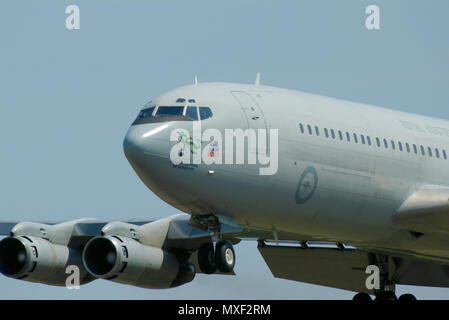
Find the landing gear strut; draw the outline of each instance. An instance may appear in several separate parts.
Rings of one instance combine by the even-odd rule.
[[[370,265],[375,265],[379,267],[380,274],[379,275],[380,289],[375,289],[373,293],[376,301],[390,301],[394,300],[405,301],[411,301],[416,300],[416,297],[411,294],[404,294],[397,298],[395,294],[395,287],[397,276],[400,270],[401,265],[400,261],[388,256],[383,255],[369,254],[369,261]],[[372,300],[370,294],[363,292],[356,294],[353,298],[354,301],[368,301]]]
[[[207,216],[192,216],[190,223],[191,225],[206,231],[208,228],[212,233],[212,242],[201,245],[198,251],[198,263],[202,272],[206,274],[210,274],[215,273],[217,269],[221,272],[226,273],[232,272],[235,265],[235,252],[232,243],[221,239],[221,224],[216,216],[212,215]]]

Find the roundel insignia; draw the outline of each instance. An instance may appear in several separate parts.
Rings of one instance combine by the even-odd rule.
[[[298,204],[302,204],[309,200],[313,195],[317,187],[318,180],[318,176],[316,171],[314,167],[310,166],[303,171],[298,184],[295,195],[295,202]]]

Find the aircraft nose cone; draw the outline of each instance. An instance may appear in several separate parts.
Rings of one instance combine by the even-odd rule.
[[[166,158],[169,156],[169,136],[167,130],[168,126],[165,124],[160,124],[156,125],[151,124],[145,125],[131,126],[126,135],[123,142],[124,153],[130,163],[138,163],[147,160],[149,156],[156,156]]]
[[[144,151],[143,139],[139,136],[137,132],[131,128],[130,128],[127,133],[124,139],[123,144],[124,152],[126,157],[130,162],[134,162]]]

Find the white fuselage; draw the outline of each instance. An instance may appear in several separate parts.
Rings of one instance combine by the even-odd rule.
[[[221,131],[238,128],[278,129],[278,171],[273,175],[259,175],[260,165],[223,164],[176,166],[170,162],[170,131],[179,128],[192,130],[192,121],[175,121],[140,124],[131,127],[124,142],[125,154],[143,182],[165,201],[190,214],[219,214],[233,219],[242,226],[297,234],[299,240],[319,239],[342,242],[364,248],[380,248],[384,250],[440,260],[449,258],[447,247],[448,237],[431,235],[415,238],[406,230],[396,230],[391,220],[399,207],[410,194],[422,187],[449,188],[449,121],[442,120],[273,87],[218,83],[206,83],[175,89],[152,101],[156,106],[188,105],[174,102],[180,97],[196,99],[194,105],[208,105],[214,116],[201,122],[202,129],[215,128]],[[250,111],[250,101],[254,102],[256,117]],[[250,96],[246,102],[238,96]]]

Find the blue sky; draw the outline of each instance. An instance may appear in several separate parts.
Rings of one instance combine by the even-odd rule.
[[[442,118],[449,119],[449,43],[447,39],[449,2],[444,0],[420,1],[413,0],[283,1],[143,1],[107,0],[40,1],[2,0],[0,6],[0,146],[2,152],[0,171],[0,220],[67,220],[83,217],[114,219],[133,217],[162,217],[179,212],[158,198],[141,183],[125,159],[122,148],[123,137],[142,104],[166,91],[192,82],[195,75],[202,81],[253,82],[258,71],[262,73],[262,84],[278,86]],[[136,288],[98,280],[76,291],[13,280],[0,276],[0,299],[20,298],[59,299],[180,299],[189,298],[246,299],[348,299],[354,293],[273,278],[258,252],[254,242],[245,242],[236,247],[238,258],[235,277],[198,275],[193,282],[179,288],[160,291]],[[449,299],[449,289],[398,286],[398,293],[411,292],[420,298]],[[370,31],[365,28],[365,7],[374,3],[380,7],[381,30]],[[65,8],[72,4],[80,6],[81,30],[68,31],[65,27]]]

